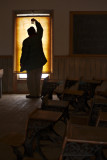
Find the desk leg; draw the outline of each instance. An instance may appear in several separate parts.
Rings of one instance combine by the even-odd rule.
[[[23,159],[23,155],[22,154],[18,149],[18,147],[16,147],[12,146],[13,151],[17,158],[17,160],[22,160]]]
[[[29,136],[28,134],[24,143],[24,155],[29,157],[33,157],[33,144],[35,135],[34,134],[32,135]]]
[[[39,135],[39,133],[38,133],[35,138],[36,140],[36,152],[38,152],[42,158],[43,160],[47,160],[47,159],[43,153],[40,146],[40,141],[41,137]]]
[[[106,156],[105,156],[102,148],[101,155],[101,156],[103,160],[107,160]]]
[[[24,152],[25,150],[24,156],[27,157],[25,156],[32,157],[33,157],[33,153],[36,152],[38,152],[40,156],[41,156],[43,160],[47,160],[47,159],[43,153],[40,146],[41,134],[40,135],[41,131],[42,130],[38,131],[38,127],[36,125],[34,130],[33,128],[31,132],[30,133],[30,135],[28,131],[26,139],[24,143]],[[35,149],[34,146],[34,142],[35,144]]]

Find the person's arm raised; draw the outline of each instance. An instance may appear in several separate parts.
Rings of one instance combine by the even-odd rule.
[[[31,18],[31,23],[34,24],[34,21],[37,28],[37,34],[41,39],[43,35],[43,29],[41,25],[37,20],[33,18],[32,20]]]

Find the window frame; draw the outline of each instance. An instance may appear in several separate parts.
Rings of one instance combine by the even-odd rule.
[[[51,31],[51,36],[50,34],[51,41],[50,45],[51,55],[50,61],[51,65],[50,66],[50,72],[47,73],[50,74],[53,72],[53,10],[27,10],[21,11],[17,10],[19,11],[14,11],[14,49],[13,64],[13,73],[19,74],[23,74],[23,71],[22,73],[15,71],[15,67],[16,57],[16,52],[15,54],[16,50],[16,45],[15,47],[16,41],[15,31],[16,27],[15,29],[16,25],[15,26],[16,21],[16,18],[18,14],[22,15],[26,14],[27,15],[23,17],[31,17],[31,14],[33,17],[36,13],[38,17],[41,16],[39,17],[44,17],[45,15],[45,18],[48,13],[48,15],[51,19],[51,25],[50,23]],[[17,78],[18,80],[18,75]],[[26,73],[25,71],[24,73]]]

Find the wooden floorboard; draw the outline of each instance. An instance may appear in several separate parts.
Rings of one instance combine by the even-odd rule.
[[[25,132],[27,122],[30,114],[36,109],[41,107],[41,99],[29,99],[23,94],[5,94],[7,95],[2,95],[2,98],[0,100],[0,137],[5,135],[6,134],[13,132]]]

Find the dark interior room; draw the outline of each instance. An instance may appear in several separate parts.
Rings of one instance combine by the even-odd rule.
[[[105,0],[58,0],[38,0],[23,1],[19,0],[3,0],[0,6],[0,17],[1,21],[0,34],[0,160],[72,160],[70,159],[79,160],[89,159],[92,160],[107,160],[107,1]]]

